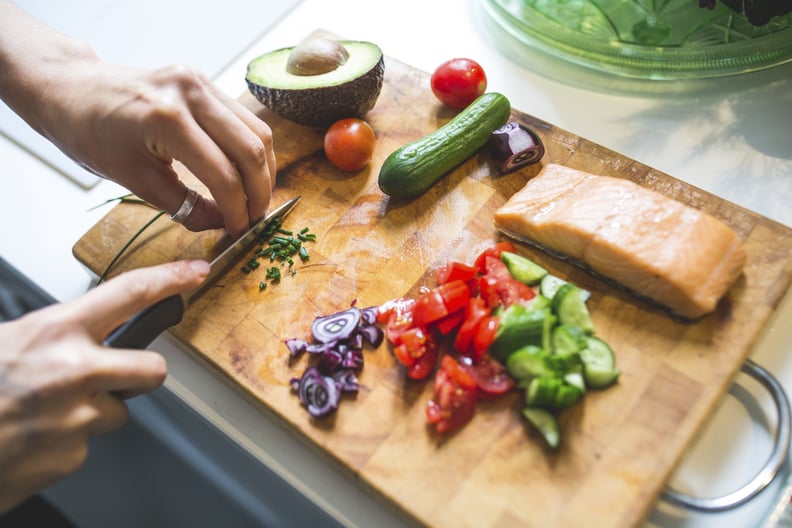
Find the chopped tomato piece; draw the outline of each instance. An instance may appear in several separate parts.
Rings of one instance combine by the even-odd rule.
[[[488,303],[492,307],[496,306],[500,304],[506,307],[521,301],[529,300],[535,297],[535,292],[527,285],[513,278],[504,263],[498,258],[487,256],[484,264],[486,273],[479,278],[479,293]]]
[[[488,316],[481,319],[476,329],[473,339],[471,350],[474,363],[478,363],[486,357],[488,350],[494,339],[498,329],[500,320],[498,317]]]
[[[480,298],[485,302],[487,306],[494,307],[498,306],[501,303],[498,288],[499,280],[495,277],[487,275],[484,275],[479,278],[478,285]]]
[[[455,383],[457,383],[461,388],[469,390],[474,390],[477,386],[474,378],[465,370],[461,366],[453,357],[446,355],[441,361],[441,367]]]
[[[400,345],[406,347],[409,356],[415,359],[419,358],[426,353],[426,347],[428,336],[421,327],[414,327],[402,333]]]
[[[449,314],[462,310],[466,307],[470,298],[470,291],[466,283],[461,280],[455,280],[437,287],[436,290],[441,296],[445,305],[446,309]]]
[[[490,311],[484,299],[480,297],[472,297],[469,301],[465,319],[460,326],[455,339],[454,348],[463,355],[469,355],[473,340],[480,321],[489,315]]]
[[[516,252],[516,249],[513,243],[509,241],[502,241],[486,249],[479,254],[474,263],[474,268],[480,273],[486,273],[486,268],[485,266],[487,257],[493,257],[499,260],[502,251]]]
[[[466,314],[464,310],[459,310],[438,321],[435,325],[439,332],[444,335],[448,335],[449,334],[459,327],[464,320]]]
[[[407,368],[406,373],[411,379],[420,380],[427,378],[434,370],[437,363],[439,352],[439,350],[430,335],[427,341],[425,353],[411,366]]]
[[[381,324],[386,324],[394,317],[400,317],[406,314],[411,314],[413,307],[415,303],[415,299],[405,297],[388,300],[377,308],[377,322]]]
[[[457,280],[467,282],[471,280],[475,277],[476,271],[474,267],[457,261],[448,261],[445,265],[439,268],[437,272],[437,284],[442,285]]]
[[[406,372],[409,377],[413,379],[424,379],[433,371],[437,362],[438,354],[438,349],[431,335],[421,328],[416,326],[403,332],[401,336],[400,343],[393,348],[393,352],[398,361],[406,367]]]
[[[512,390],[516,385],[514,380],[508,373],[503,364],[490,356],[487,356],[477,363],[460,363],[461,367],[467,371],[475,380],[478,388],[478,394],[481,399],[494,399]]]
[[[499,257],[487,256],[484,261],[484,273],[489,276],[499,279],[507,279],[512,277],[506,265]]]
[[[449,314],[442,296],[436,288],[425,292],[420,295],[416,301],[412,316],[414,325],[425,327]]]
[[[385,324],[385,335],[389,342],[394,345],[399,345],[401,341],[401,335],[406,331],[414,327],[412,316],[412,311],[415,304],[415,300],[410,298],[399,298],[387,302],[380,306],[377,311],[377,321],[382,324]]]
[[[427,402],[426,415],[428,422],[434,425],[435,429],[438,433],[445,433],[460,427],[469,421],[474,412],[477,393],[477,386],[472,376],[464,370],[460,366],[452,357],[445,355],[441,361],[441,367],[436,373],[433,398]]]

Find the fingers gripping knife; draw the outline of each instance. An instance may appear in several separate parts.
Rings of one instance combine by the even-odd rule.
[[[275,220],[288,214],[299,200],[299,196],[286,202],[272,211],[226,249],[210,263],[210,272],[200,286],[183,294],[170,296],[154,304],[139,312],[111,333],[104,342],[105,345],[120,348],[144,349],[162,332],[180,322],[187,307],[204,292],[248,251],[250,247]]]

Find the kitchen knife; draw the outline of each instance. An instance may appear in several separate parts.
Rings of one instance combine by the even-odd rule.
[[[104,341],[104,345],[119,348],[145,349],[160,333],[180,322],[186,308],[244,255],[264,231],[278,218],[282,218],[292,210],[300,197],[298,196],[281,205],[255,224],[252,228],[234,242],[210,263],[210,270],[205,280],[196,288],[185,293],[168,297],[140,311],[110,334]]]

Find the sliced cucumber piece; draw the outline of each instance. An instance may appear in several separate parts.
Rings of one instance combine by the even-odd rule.
[[[549,356],[542,348],[532,345],[527,345],[509,354],[505,365],[510,375],[519,381],[522,380],[530,380],[536,377],[545,376],[553,376],[555,373],[549,361]]]
[[[578,352],[588,346],[586,332],[579,326],[568,324],[562,324],[555,327],[552,331],[552,349],[555,354],[566,354],[574,352]]]
[[[581,358],[586,366],[595,367],[601,370],[611,370],[615,369],[616,361],[615,355],[609,345],[603,339],[593,336],[586,336],[585,341],[586,343],[585,348],[580,351]]]
[[[558,320],[557,316],[548,307],[547,311],[547,315],[543,323],[541,338],[542,347],[547,351],[552,351],[552,334]]]
[[[584,393],[576,387],[568,384],[561,378],[557,377],[537,377],[531,381],[526,390],[526,403],[530,406],[539,407],[551,410],[560,410],[571,406],[578,402]]]
[[[501,259],[506,265],[512,277],[528,285],[534,285],[539,283],[548,273],[546,269],[525,257],[514,252],[503,251],[501,254]]]
[[[495,338],[490,346],[489,351],[492,356],[500,361],[504,362],[512,352],[528,344],[540,345],[546,317],[550,315],[549,308],[531,310],[520,304],[513,304],[500,314],[500,323]]]
[[[540,283],[540,293],[547,298],[552,299],[559,288],[568,282],[557,276],[548,273],[548,274],[543,277]]]
[[[579,352],[584,365],[583,375],[587,386],[594,389],[602,389],[611,385],[617,381],[620,375],[620,371],[616,367],[616,360],[615,355],[609,345],[601,339],[593,336],[587,336],[587,347]]]
[[[535,297],[528,301],[522,302],[523,306],[529,311],[540,310],[552,307],[551,306],[551,299],[548,298],[541,294],[537,294]]]
[[[579,389],[582,393],[586,393],[586,385],[583,373],[583,369],[581,368],[569,372],[563,376],[564,381],[568,384]]]
[[[569,282],[559,277],[548,273],[548,274],[543,277],[540,283],[540,294],[548,298],[552,299],[559,288]],[[589,291],[581,288],[580,291],[584,301],[588,300],[591,294]]]
[[[524,416],[537,430],[541,435],[547,444],[553,449],[557,449],[560,444],[561,438],[560,427],[557,419],[554,414],[544,409],[533,407],[527,407],[522,410]]]
[[[594,326],[581,289],[570,283],[566,283],[559,288],[553,297],[552,304],[554,310],[558,317],[561,324],[567,324],[574,325],[579,327],[588,334],[594,334]]]
[[[584,377],[587,387],[598,390],[600,389],[604,389],[614,384],[619,378],[621,373],[618,369],[608,370],[602,370],[595,367],[584,367]]]
[[[562,377],[567,373],[576,370],[582,369],[584,364],[580,355],[579,352],[568,352],[570,353],[558,354],[551,354],[549,357],[549,364],[551,365],[558,376]]]

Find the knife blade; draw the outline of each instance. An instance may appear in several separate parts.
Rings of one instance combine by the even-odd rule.
[[[301,197],[296,196],[272,211],[257,223],[210,262],[210,271],[204,281],[196,289],[168,297],[140,311],[112,332],[104,341],[104,345],[116,348],[144,349],[161,333],[180,322],[187,307],[191,304],[244,255],[264,231],[278,218],[282,218],[292,210]]]

